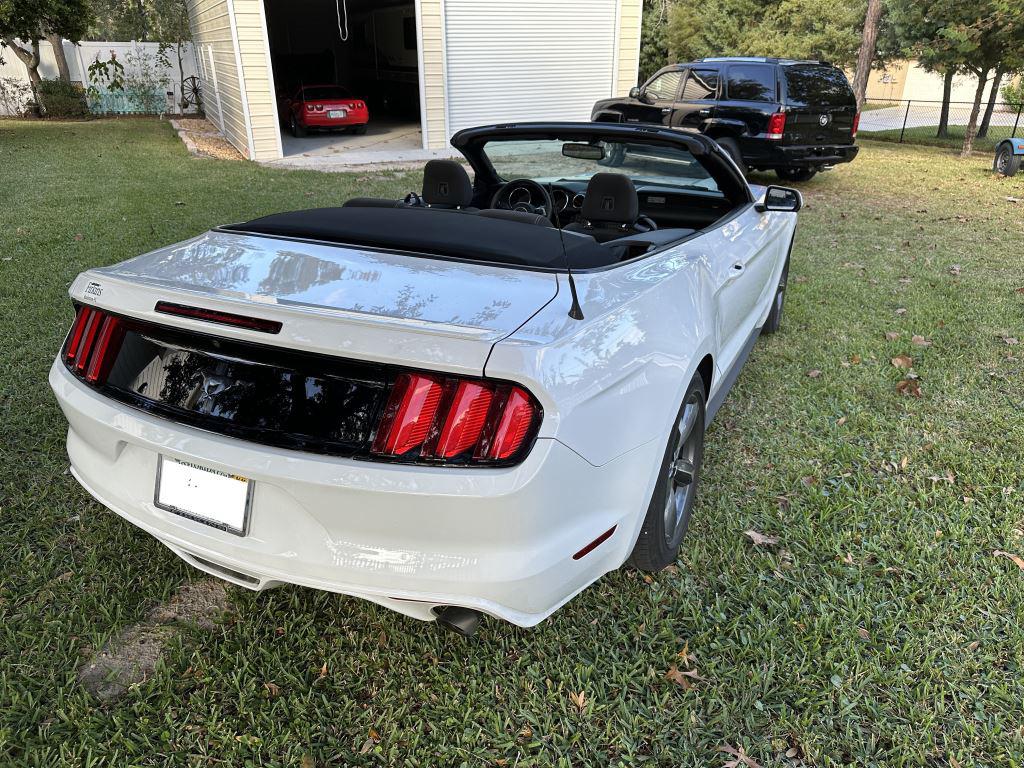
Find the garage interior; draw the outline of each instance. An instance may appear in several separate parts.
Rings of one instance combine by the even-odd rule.
[[[418,32],[414,0],[264,0],[272,67],[277,97],[292,93],[301,85],[337,84],[348,89],[352,97],[366,102],[371,116],[365,136],[343,131],[312,131],[304,138],[293,137],[287,125],[280,125],[284,156],[340,157],[344,153],[415,150],[422,148],[418,60]]]

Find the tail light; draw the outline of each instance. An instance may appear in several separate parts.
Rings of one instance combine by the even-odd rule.
[[[124,326],[120,319],[91,307],[79,307],[75,322],[69,335],[63,352],[66,365],[75,373],[91,383],[100,384],[104,383],[116,358],[124,336]]]
[[[767,129],[767,134],[766,138],[772,140],[782,140],[786,122],[786,114],[783,112],[778,112],[773,114],[769,117]]]
[[[851,139],[855,139],[858,131],[859,126],[859,122],[861,114],[859,111],[855,116],[853,120],[851,134]]]
[[[314,107],[315,111],[320,112],[324,111],[324,106],[321,104],[315,104]]]
[[[512,384],[445,377],[415,373],[403,373],[397,377],[377,429],[372,448],[374,454],[415,460],[436,461],[462,460],[470,463],[487,464],[513,460],[528,443],[539,422],[540,408],[526,391]]]
[[[314,105],[310,104],[306,104],[305,107],[307,112],[313,112],[314,110]]]

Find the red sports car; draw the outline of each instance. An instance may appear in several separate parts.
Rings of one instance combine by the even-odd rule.
[[[359,134],[365,133],[370,114],[364,100],[354,98],[344,87],[336,85],[305,85],[296,89],[290,97],[286,96],[279,100],[279,115],[295,137],[304,137],[310,129],[332,129],[343,128]]]

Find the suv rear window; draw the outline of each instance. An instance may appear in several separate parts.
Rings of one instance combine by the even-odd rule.
[[[776,101],[775,66],[752,64],[731,64],[728,69],[727,95],[729,100],[769,102]]]
[[[853,91],[844,73],[837,68],[820,65],[798,65],[782,67],[785,74],[787,106],[806,107],[850,106],[856,103]]]

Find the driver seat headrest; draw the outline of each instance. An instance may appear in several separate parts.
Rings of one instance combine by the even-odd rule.
[[[430,206],[445,208],[465,208],[471,204],[473,196],[473,188],[468,174],[461,164],[453,160],[434,159],[427,162],[424,169],[422,196],[423,202]]]
[[[637,193],[631,178],[617,173],[596,173],[589,180],[580,216],[589,221],[632,225],[639,217],[639,202]]]

